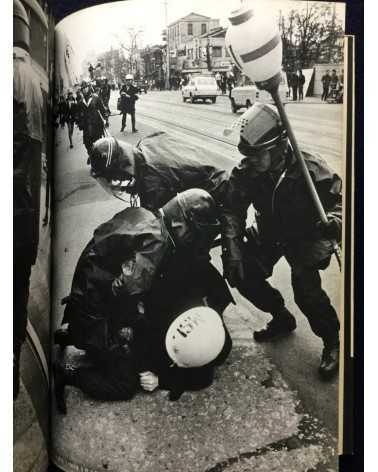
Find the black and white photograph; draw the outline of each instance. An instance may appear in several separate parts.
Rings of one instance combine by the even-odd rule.
[[[352,228],[344,224],[346,192],[352,178],[347,174],[347,91],[351,76],[345,37],[345,4],[340,2],[272,0],[162,0],[130,0],[109,2],[76,11],[56,23],[48,53],[52,66],[46,72],[50,108],[42,124],[49,130],[53,159],[51,167],[32,128],[28,142],[42,160],[41,171],[52,175],[53,189],[48,191],[40,184],[46,216],[38,216],[42,233],[53,228],[51,243],[51,278],[46,303],[51,303],[51,325],[45,351],[50,354],[38,362],[47,370],[47,393],[50,388],[49,457],[52,471],[171,472],[339,472],[338,456],[345,446],[345,352],[349,352],[349,325],[344,320],[345,296],[351,296],[345,284],[344,258]],[[41,285],[42,274],[30,265],[23,267],[25,297],[20,312],[32,318],[26,308],[30,269]],[[34,354],[41,354],[44,327],[34,332]],[[29,0],[15,0],[31,17]],[[16,362],[24,348],[22,336],[15,353]],[[17,128],[24,126],[21,105]],[[29,115],[35,118],[38,112],[34,104]],[[20,156],[25,155],[25,142],[20,144]],[[19,471],[43,470],[19,467]]]

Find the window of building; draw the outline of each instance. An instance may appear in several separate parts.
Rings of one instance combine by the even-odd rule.
[[[214,46],[212,49],[213,55],[212,53],[213,57],[222,57],[222,47],[218,46]]]
[[[207,31],[207,25],[205,24],[201,24],[201,34],[205,34]]]
[[[187,32],[188,35],[193,35],[193,25],[192,23],[188,23],[188,27]]]

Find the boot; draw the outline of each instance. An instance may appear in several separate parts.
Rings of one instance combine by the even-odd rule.
[[[323,351],[320,365],[318,371],[321,378],[325,380],[329,380],[335,376],[338,372],[339,364],[339,338],[330,341],[324,343],[324,347]]]
[[[296,321],[293,315],[285,308],[283,310],[277,313],[272,313],[273,319],[268,323],[266,327],[259,331],[254,331],[254,338],[256,342],[265,342],[270,341],[276,339],[280,337],[286,336],[296,329]]]
[[[58,345],[63,349],[68,346],[72,344],[70,340],[69,330],[66,328],[60,328],[55,331],[54,336],[54,344]]]

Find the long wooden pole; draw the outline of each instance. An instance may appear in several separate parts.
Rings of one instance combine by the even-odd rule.
[[[283,123],[287,131],[289,139],[295,155],[299,163],[309,191],[322,222],[326,223],[328,219],[314,184],[304,160],[285,110],[278,91],[278,87],[273,88],[275,89],[269,90],[276,105]],[[337,242],[334,240],[332,242],[333,246],[333,250],[341,271],[341,252]]]

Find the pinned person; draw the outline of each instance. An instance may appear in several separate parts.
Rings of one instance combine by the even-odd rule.
[[[63,323],[68,323],[68,330],[59,330],[55,335],[55,341],[63,347],[70,344],[85,351],[92,365],[68,369],[61,361],[55,365],[55,392],[59,410],[66,413],[65,386],[70,385],[79,388],[88,395],[99,400],[128,400],[135,394],[139,387],[151,391],[158,387],[170,390],[171,399],[178,399],[183,391],[203,388],[211,384],[215,367],[225,360],[231,349],[231,339],[222,320],[222,313],[233,299],[223,278],[202,254],[208,252],[219,225],[215,203],[208,193],[198,188],[180,193],[155,213],[143,208],[128,208],[115,215],[112,219],[98,227],[80,257],[74,273],[70,295],[66,300]]]

